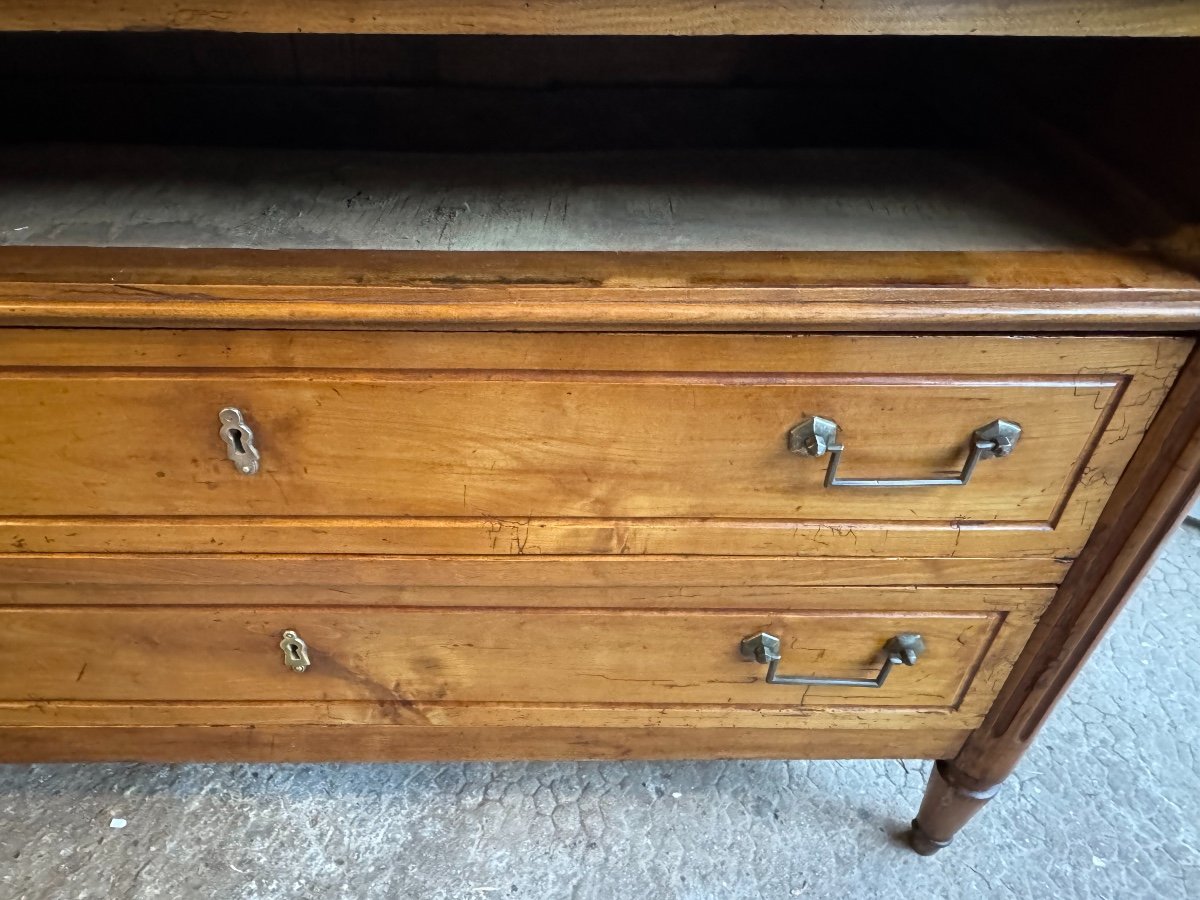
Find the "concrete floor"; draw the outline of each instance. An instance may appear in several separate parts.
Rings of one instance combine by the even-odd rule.
[[[896,897],[1179,898],[1200,896],[1200,678],[1195,664],[1200,638],[1200,532],[1187,527],[1174,541],[1006,788],[954,846],[930,860],[913,855],[897,839],[919,803],[929,764],[901,761],[382,765],[356,766],[147,766],[125,765],[0,767],[0,898],[377,898],[596,898],[604,900]]]

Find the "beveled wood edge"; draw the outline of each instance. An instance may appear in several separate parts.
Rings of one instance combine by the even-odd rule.
[[[185,249],[0,246],[0,325],[35,326],[374,328],[504,330],[674,330],[691,331],[1008,332],[1183,331],[1200,329],[1200,278],[1159,262],[1149,254],[1120,251],[1034,252],[627,253]]]
[[[12,552],[48,550],[74,554],[181,554],[236,550],[257,554],[301,554],[319,548],[322,553],[442,555],[583,556],[614,554],[824,557],[828,555],[896,558],[955,557],[1027,559],[1075,557],[1086,536],[1088,523],[1069,522],[1056,531],[1043,524],[962,526],[951,523],[928,524],[835,522],[827,526],[809,521],[632,520],[388,519],[362,517],[361,521],[289,520],[232,522],[226,517],[184,519],[143,517],[31,518],[0,519],[0,545]]]
[[[964,675],[959,694],[952,708],[959,714],[982,718],[989,710],[998,692],[1006,681],[1014,660],[1018,657],[1051,597],[1041,608],[1025,609],[1012,608],[1001,613],[996,619],[985,649],[976,658],[970,671]]]
[[[1200,13],[1187,5],[1159,0],[1111,0],[1071,5],[1032,0],[998,3],[991,0],[914,0],[891,4],[876,0],[782,0],[722,0],[704,5],[682,0],[484,0],[323,0],[300,5],[284,0],[221,0],[200,4],[178,0],[125,0],[121,3],[86,0],[6,0],[0,4],[0,30],[178,30],[240,31],[273,33],[446,34],[714,35],[737,34],[1100,36],[1178,37],[1200,34]]]
[[[321,248],[308,249],[196,248],[14,244],[0,246],[0,283],[106,287],[117,293],[125,284],[228,288],[338,288],[351,300],[389,288],[423,288],[427,289],[543,287],[593,289],[713,288],[873,287],[1079,289],[1200,289],[1200,277],[1162,261],[1146,249],[908,251],[904,250],[770,251],[618,251],[514,250],[472,251]]]
[[[805,585],[839,587],[928,585],[962,587],[1041,586],[1058,584],[1070,568],[1071,560],[1049,557],[1023,559],[956,557],[896,558],[761,556],[665,556],[661,555],[497,556],[364,555],[360,554],[298,555],[234,553],[196,554],[84,554],[27,552],[0,554],[0,584],[59,585],[286,585],[293,584],[322,585],[491,586],[514,585],[561,587],[614,586]]]
[[[1063,525],[1063,518],[1067,510],[1078,505],[1072,503],[1085,473],[1098,457],[1102,455],[1102,442],[1107,436],[1111,441],[1113,420],[1125,401],[1136,376],[1125,376],[1113,389],[1098,416],[1092,433],[1064,482],[1061,495],[1045,523],[1046,527],[1056,531]],[[1089,532],[1085,530],[1079,534],[1077,548],[1087,539]],[[1172,369],[1167,376],[1167,384],[1172,383],[1176,370]],[[1160,403],[1164,395],[1160,393]]]
[[[845,731],[930,729],[936,730],[969,730],[982,722],[982,712],[965,712],[946,705],[890,704],[874,706],[833,705],[821,706],[751,706],[743,704],[572,704],[473,702],[448,703],[399,700],[392,702],[338,700],[123,702],[114,701],[46,700],[0,703],[0,727],[47,727],[270,726],[291,727],[329,725],[365,727],[386,726],[472,727],[685,728],[750,728],[764,730],[824,730],[835,728]],[[981,660],[991,652],[989,647],[981,646]]]
[[[906,303],[879,303],[854,299],[839,291],[838,299],[809,301],[804,298],[732,309],[733,296],[677,305],[668,300],[641,304],[597,302],[585,308],[554,307],[558,298],[547,298],[548,307],[538,311],[507,303],[446,303],[434,307],[393,304],[249,303],[219,310],[188,303],[121,303],[49,304],[0,302],[0,325],[39,326],[218,328],[226,327],[375,329],[383,326],[433,330],[464,329],[476,331],[544,330],[792,332],[797,330],[856,333],[905,333],[919,331],[939,333],[1085,333],[1118,330],[1136,332],[1185,332],[1200,328],[1200,301],[1159,295],[1144,305],[1096,294],[1061,303],[1004,297],[981,290],[971,302],[929,301],[929,291],[921,291],[924,299]]]
[[[833,375],[860,381],[881,379],[923,384],[953,379],[966,384],[1031,376],[1076,382],[1122,381],[1144,374],[1156,382],[1173,375],[1185,360],[1193,340],[1188,336],[1095,334],[1084,336],[1044,335],[781,334],[735,333],[490,332],[381,329],[372,330],[156,329],[50,328],[8,326],[0,329],[0,375],[55,369],[100,374],[108,370],[151,372],[158,370],[267,370],[273,372],[411,371],[460,373],[538,371],[604,373],[726,373],[734,375],[800,373],[813,377]],[[1005,362],[989,367],[979,361],[979,351],[1004,354]],[[1082,359],[1098,365],[1078,366]],[[858,361],[870,358],[869,368]]]
[[[0,763],[94,762],[103,761],[160,762],[358,762],[609,759],[681,760],[706,759],[940,758],[956,752],[968,732],[956,729],[876,730],[855,731],[734,728],[661,728],[480,727],[470,728],[398,725],[376,726],[242,726],[46,727],[0,727]]]
[[[253,583],[228,576],[223,583],[197,583],[186,580],[157,583],[0,583],[0,610],[81,607],[204,607],[214,610],[224,607],[356,608],[509,610],[610,611],[683,611],[783,613],[787,611],[944,612],[1016,612],[1037,618],[1054,595],[1054,585],[857,584],[776,584],[747,579],[739,572],[726,580],[717,575],[710,583],[690,585],[675,583],[645,584],[582,578],[567,584],[537,582],[421,584],[400,582],[384,585],[357,583],[348,579],[339,584],[287,583],[283,577],[275,583]]]

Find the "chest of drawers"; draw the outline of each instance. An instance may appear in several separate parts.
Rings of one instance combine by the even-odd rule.
[[[0,267],[0,760],[335,760],[780,757],[912,757],[940,760],[912,836],[918,852],[933,853],[996,791],[1180,514],[1200,478],[1200,365],[1193,354],[1200,290],[1187,211],[1161,204],[1097,154],[1018,114],[1004,128],[1042,136],[1037,165],[992,135],[979,147],[898,146],[779,147],[782,137],[699,151],[686,147],[713,113],[745,128],[744,109],[779,101],[777,83],[743,96],[711,72],[713,49],[749,62],[761,45],[724,39],[674,61],[712,83],[664,98],[656,55],[671,46],[523,44],[559,88],[512,93],[533,76],[509,58],[488,90],[502,89],[517,123],[482,148],[452,129],[496,101],[441,87],[370,92],[377,107],[447,104],[421,136],[383,132],[384,149],[221,149],[221,132],[197,141],[194,118],[162,116],[118,147],[81,109],[63,138],[32,110],[62,95],[62,71],[28,87],[29,133],[61,141],[5,147],[0,202],[7,222]],[[364,96],[292,87],[267,65],[236,102],[201,72],[190,109],[209,128],[247,129],[279,90],[309,111],[363,110]],[[434,46],[449,70],[497,50],[436,37],[421,44],[357,45],[351,69]],[[179,40],[204,53],[211,36],[92,36],[97,59],[135,49],[161,68]],[[617,47],[629,87],[570,86]],[[172,106],[152,71],[126,102]],[[33,61],[52,37],[6,36],[9,52]],[[868,46],[848,45],[858,65],[889,68]],[[1136,46],[1112,52],[1129,68],[1145,63]],[[605,139],[590,131],[595,110],[610,110]],[[864,135],[826,122],[844,145]],[[923,48],[953,62],[954,43]]]

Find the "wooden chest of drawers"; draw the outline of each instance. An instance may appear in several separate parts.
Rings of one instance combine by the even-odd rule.
[[[980,724],[1065,570],[1061,561],[1078,553],[1191,346],[1178,337],[910,337],[17,329],[0,331],[0,442],[14,451],[0,459],[9,546],[50,551],[8,559],[27,568],[10,582],[0,621],[0,720],[6,725],[350,725],[856,729],[864,752],[918,752],[932,741],[953,742]],[[919,635],[918,653],[877,686],[767,683],[760,633],[778,638],[779,671],[819,679],[874,679],[898,637]],[[839,429],[820,457],[796,435],[819,413]],[[979,454],[980,433],[997,420],[1013,423],[1010,446]],[[174,554],[185,568],[166,574],[146,554]],[[644,561],[623,571],[597,565],[610,554]],[[351,554],[333,574],[313,565],[330,553]],[[208,557],[212,583],[197,581],[192,554]],[[965,484],[925,482],[960,478],[969,458],[980,456]],[[407,554],[429,556],[415,584]],[[882,475],[910,482],[886,488],[868,483]],[[847,459],[827,484],[837,445]],[[513,555],[529,560],[521,569],[497,565]],[[688,564],[716,556],[699,574]],[[223,418],[236,408],[235,437]],[[96,558],[113,568],[90,575]]]
[[[660,135],[650,150],[591,148],[585,103],[571,120],[554,91],[530,91],[528,111],[554,103],[556,128],[501,131],[489,153],[461,157],[451,130],[434,116],[428,135],[386,135],[388,153],[96,147],[86,116],[72,123],[72,143],[4,148],[0,208],[26,224],[3,233],[0,280],[0,760],[358,760],[623,757],[920,757],[940,760],[913,837],[919,852],[934,852],[994,793],[1128,593],[1200,479],[1200,368],[1192,349],[1200,321],[1200,276],[1185,212],[1166,209],[1091,153],[1019,115],[1013,121],[1045,141],[1036,164],[993,135],[974,150],[891,147],[783,150],[757,132],[741,148],[694,152]],[[637,145],[669,107],[682,142],[697,140],[709,106],[736,123],[746,102],[697,55],[676,60],[713,80],[697,97],[660,98],[662,72],[629,44],[624,98],[643,116],[612,139]],[[253,129],[259,95],[251,88],[206,126]],[[605,55],[585,40],[557,76],[575,78]],[[33,66],[48,38],[24,35],[6,48]],[[430,38],[448,61],[496,51]],[[430,103],[418,92],[371,95],[376,104]],[[528,72],[501,72],[489,89],[527,87]],[[332,116],[333,103],[303,88],[293,99]],[[104,51],[142,40],[165,60],[172,47],[127,34]],[[447,116],[481,108],[451,91]],[[32,95],[57,98],[56,73]],[[863,44],[857,62],[888,70]],[[750,60],[754,43],[719,45]],[[1001,72],[1021,68],[997,50]]]

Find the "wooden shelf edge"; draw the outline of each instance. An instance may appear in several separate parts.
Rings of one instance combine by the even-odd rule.
[[[694,331],[1011,332],[1200,331],[1200,278],[1140,253],[1120,251],[1042,252],[463,252],[121,248],[0,246],[0,325],[39,326],[373,328],[509,330],[689,330]]]
[[[719,35],[723,34],[1100,36],[1175,37],[1200,35],[1200,8],[1166,0],[1106,0],[1084,4],[1064,4],[1033,0],[913,0],[901,4],[867,0],[781,0],[724,0],[702,5],[686,0],[531,0],[310,0],[302,5],[284,0],[220,0],[202,4],[155,0],[127,0],[121,3],[86,0],[6,0],[0,3],[0,29],[18,31],[204,30],[275,33]]]
[[[672,759],[933,758],[953,756],[969,732],[961,730],[853,730],[660,727],[640,728],[381,726],[289,726],[134,726],[0,727],[0,763],[127,761],[160,762],[339,762],[458,760]]]

